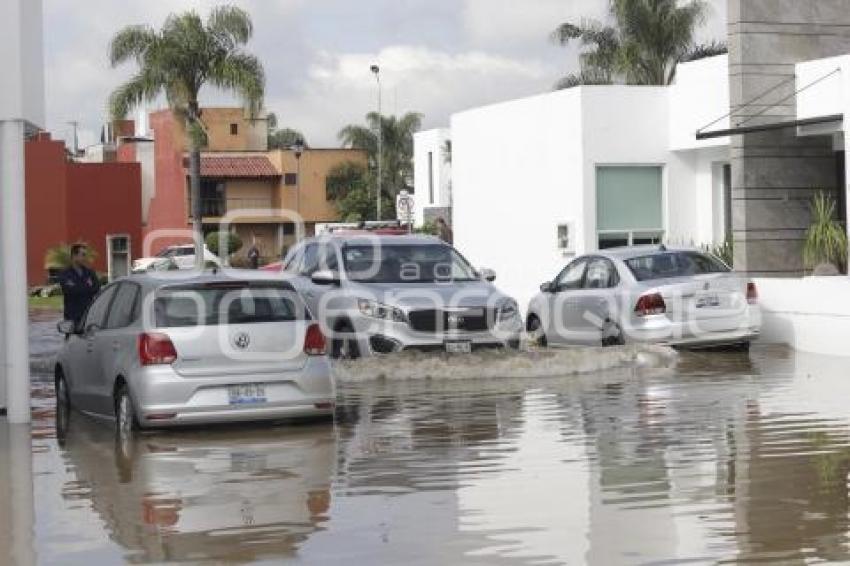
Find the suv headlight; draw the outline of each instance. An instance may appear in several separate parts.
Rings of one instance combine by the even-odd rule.
[[[358,308],[363,315],[373,318],[395,322],[407,322],[407,316],[401,309],[366,299],[358,299]]]
[[[507,321],[512,320],[518,316],[519,312],[518,306],[516,302],[512,300],[509,300],[504,302],[499,306],[498,311],[498,321]]]

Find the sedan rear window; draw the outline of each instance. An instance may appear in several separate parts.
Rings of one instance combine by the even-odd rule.
[[[695,252],[667,252],[638,257],[625,260],[627,266],[638,281],[644,281],[669,278],[685,277],[706,274],[730,272],[729,268],[718,260],[708,255]]]
[[[293,289],[279,287],[229,283],[225,285],[205,285],[174,287],[161,290],[154,299],[154,313],[157,328],[165,328],[235,324],[247,324],[309,320],[310,316],[303,303]]]

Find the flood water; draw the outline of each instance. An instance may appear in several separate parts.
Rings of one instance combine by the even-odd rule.
[[[474,368],[465,367],[466,379],[349,380],[339,383],[336,421],[286,426],[263,425],[143,434],[131,448],[116,446],[111,424],[75,414],[57,428],[47,374],[36,374],[32,471],[7,474],[13,505],[0,503],[0,548],[15,549],[20,560],[49,564],[284,562],[311,564],[669,564],[850,562],[848,476],[850,469],[850,375],[845,361],[791,353],[783,348],[757,347],[750,354],[717,352],[682,355],[672,370],[614,370],[584,375],[474,379]],[[15,457],[21,431],[0,429],[0,457]],[[27,477],[32,484],[28,511]]]

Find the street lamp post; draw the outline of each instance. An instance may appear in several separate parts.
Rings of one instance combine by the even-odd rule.
[[[291,148],[294,153],[296,160],[296,212],[300,217],[301,211],[300,203],[301,183],[301,158],[305,148],[303,140],[298,138]]]
[[[375,76],[377,83],[377,102],[378,124],[378,130],[377,134],[378,138],[377,161],[377,188],[376,192],[377,210],[377,221],[381,221],[381,205],[382,183],[382,150],[383,144],[382,111],[382,93],[380,77],[380,69],[377,64],[373,64],[370,69]]]

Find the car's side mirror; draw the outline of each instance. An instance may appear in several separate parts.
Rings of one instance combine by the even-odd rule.
[[[489,282],[495,281],[496,277],[496,272],[491,269],[484,268],[480,270],[480,274],[481,278]]]
[[[62,320],[57,323],[57,328],[58,332],[67,336],[73,334],[78,334],[78,328],[76,324],[73,320]]]
[[[101,330],[101,329],[100,325],[93,323],[86,326],[83,333],[86,336],[90,336]]]
[[[552,282],[544,282],[544,283],[540,285],[540,291],[544,293],[550,293],[554,292],[555,287]]]
[[[332,285],[340,283],[340,277],[338,273],[330,270],[321,270],[313,273],[311,277],[312,282],[318,285]]]

